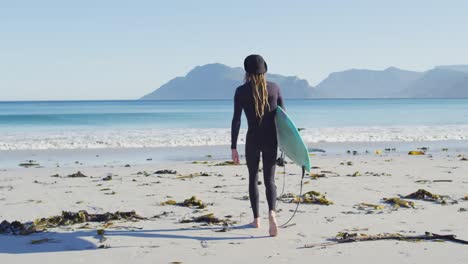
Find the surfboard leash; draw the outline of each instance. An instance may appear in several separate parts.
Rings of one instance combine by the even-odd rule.
[[[288,221],[287,221],[283,224],[278,227],[283,228],[285,228],[288,223],[294,218],[298,210],[301,200],[303,189],[303,182],[305,175],[305,166],[302,166],[302,174],[300,186],[300,192],[299,197],[297,202],[296,207],[292,215],[289,219]]]

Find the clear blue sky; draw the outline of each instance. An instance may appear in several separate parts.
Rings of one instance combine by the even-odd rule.
[[[174,77],[184,75],[196,65],[218,62],[233,66],[241,66],[245,56],[252,53],[262,54],[268,62],[270,72],[298,76],[315,85],[331,72],[354,68],[382,69],[391,66],[422,71],[441,64],[468,64],[468,1],[458,0],[445,1],[435,0],[397,0],[387,1],[365,0],[243,1],[200,0],[196,1],[82,1],[5,1],[0,1],[0,100],[63,100],[98,99],[135,99],[153,90]]]

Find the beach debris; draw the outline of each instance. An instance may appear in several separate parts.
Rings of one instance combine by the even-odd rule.
[[[65,177],[72,178],[82,178],[89,177],[85,175],[80,171],[75,172],[77,173],[71,174]]]
[[[32,222],[24,223],[24,224],[18,221],[9,222],[5,220],[0,223],[0,234],[4,234],[23,235],[28,235],[36,232],[36,228]]]
[[[416,149],[421,150],[423,150],[421,151],[428,152],[426,151],[430,148],[426,147],[421,147]]]
[[[170,199],[164,202],[160,203],[160,205],[176,205],[177,203],[177,201]]]
[[[358,210],[382,210],[386,207],[382,205],[378,205],[367,203],[359,203],[359,204],[355,206]]]
[[[123,166],[127,168],[130,167],[132,166],[130,164],[127,164]]]
[[[416,180],[415,183],[419,183],[424,184],[430,183],[433,181],[429,180]]]
[[[468,208],[459,208],[458,212],[468,212]]]
[[[352,161],[348,161],[346,164],[346,165],[351,166],[353,165],[353,162]]]
[[[468,194],[464,196],[463,199],[464,200],[468,201]]]
[[[144,175],[146,177],[150,176],[151,174],[146,171],[139,171],[135,174],[138,175]]]
[[[195,217],[191,217],[190,219],[184,219],[180,220],[180,223],[198,223],[215,224],[219,224],[228,225],[232,223],[233,222],[229,219],[221,219],[217,217],[215,217],[213,213],[208,213],[210,214],[207,214]]]
[[[106,222],[118,220],[128,220],[132,221],[145,220],[146,218],[140,216],[133,211],[123,212],[118,211],[114,213],[107,212],[100,214],[90,214],[84,210],[76,212],[62,211],[61,215],[44,218],[40,218],[36,219],[33,223],[36,228],[53,228],[55,227],[73,225],[78,223],[95,222]]]
[[[177,174],[177,171],[168,169],[163,169],[165,170],[158,170],[153,173],[155,174]]]
[[[179,175],[175,177],[178,179],[189,179],[200,176],[211,176],[211,174],[206,172],[198,172],[200,173],[196,173],[185,175]]]
[[[166,217],[172,214],[174,214],[174,212],[172,211],[164,211],[161,213],[153,216],[152,218],[156,218],[158,219],[162,217]]]
[[[448,151],[448,148],[442,148],[442,151]]]
[[[402,197],[402,198],[409,199],[413,199],[429,201],[435,202],[441,204],[447,204],[447,199],[450,199],[452,204],[456,203],[456,201],[455,201],[448,196],[444,195],[442,195],[434,194],[428,191],[423,189],[420,189],[415,192]]]
[[[197,196],[193,196],[189,198],[184,200],[183,202],[177,202],[174,200],[168,200],[164,202],[161,203],[161,205],[175,205],[179,206],[192,208],[203,209],[207,207],[209,205],[198,199],[195,197]]]
[[[212,166],[223,166],[238,165],[236,164],[232,161],[226,161],[218,163],[217,163]]]
[[[322,173],[310,173],[310,177],[313,179],[317,179],[319,178],[326,177],[326,174]]]
[[[407,201],[399,198],[397,197],[393,197],[391,198],[383,198],[383,201],[386,203],[392,204],[394,208],[397,209],[401,207],[410,208],[415,208],[415,203],[411,201]]]
[[[299,202],[305,204],[313,204],[330,205],[334,203],[325,197],[325,195],[315,191],[310,191],[305,193],[301,196],[298,196],[292,193],[286,193],[278,197],[277,199],[284,202],[291,203],[295,203]]]
[[[351,175],[353,177],[362,176],[360,172],[358,171],[357,171]]]
[[[334,238],[328,240],[332,240],[329,242],[314,244],[308,244],[304,245],[304,248],[314,248],[318,247],[322,248],[328,246],[335,245],[343,243],[358,242],[370,241],[383,240],[398,240],[412,242],[417,242],[425,240],[440,241],[448,241],[468,245],[468,241],[459,239],[458,240],[454,234],[446,235],[441,235],[429,232],[427,232],[423,235],[409,236],[398,233],[382,233],[374,235],[371,235],[363,233],[357,233],[339,232]]]
[[[195,207],[199,209],[203,209],[207,207],[207,204],[203,203],[201,200],[196,198],[196,196],[193,196],[188,199],[185,199],[181,205],[181,206],[190,207]]]
[[[207,164],[210,162],[206,161],[193,161],[192,164]]]
[[[112,180],[112,175],[108,175],[101,180],[105,181],[109,181]]]
[[[35,166],[40,166],[39,162],[38,164],[37,161],[33,160],[28,160],[25,162],[23,162],[17,165],[25,168],[27,168]]]
[[[468,161],[468,158],[464,157],[463,157],[459,160],[462,161]]]
[[[425,152],[423,151],[410,151],[409,150],[408,155],[425,155]]]
[[[453,180],[445,179],[441,179],[439,180],[433,180],[434,183],[441,182],[453,182]]]
[[[242,200],[249,200],[250,199],[248,195],[244,195],[246,196],[238,197],[237,197],[233,199]]]
[[[152,161],[152,158],[147,158],[146,161]]]
[[[382,150],[375,150],[375,154],[380,155],[382,154]]]

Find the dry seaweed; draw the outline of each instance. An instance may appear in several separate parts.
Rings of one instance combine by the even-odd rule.
[[[425,155],[425,152],[423,151],[410,151],[409,150],[408,155]]]
[[[109,212],[101,214],[89,214],[86,210],[82,210],[77,212],[71,212],[63,211],[61,215],[57,216],[53,216],[48,218],[42,218],[34,220],[34,226],[42,228],[51,228],[61,226],[73,225],[78,223],[93,222],[107,222],[117,220],[130,220],[134,221],[139,220],[144,220],[145,218],[140,216],[133,211],[125,212],[120,212],[118,211],[114,213]]]
[[[168,200],[164,202],[160,203],[160,205],[176,205],[177,203],[177,201],[173,200],[169,199],[171,200]]]
[[[468,194],[464,196],[463,199],[468,201]]]
[[[315,191],[310,191],[306,193],[305,192],[302,196],[298,196],[294,194],[290,193],[286,193],[278,197],[278,200],[285,202],[292,203],[296,203],[298,202],[306,204],[315,204],[330,205],[334,203],[325,197],[325,195]]]
[[[26,235],[37,232],[35,227],[33,223],[30,222],[26,223],[22,223],[18,221],[9,222],[5,220],[0,223],[0,234],[5,234],[22,235]]]
[[[221,162],[213,165],[214,166],[223,166],[238,165],[236,164],[232,161],[223,161],[225,162]]]
[[[71,178],[82,178],[89,177],[85,175],[79,171],[77,173],[71,174],[66,177]]]
[[[420,189],[415,192],[408,195],[402,197],[402,198],[411,199],[430,201],[442,204],[447,204],[447,200],[451,200],[452,205],[455,201],[448,196],[444,195],[437,195],[423,189]]]
[[[361,203],[355,206],[355,207],[360,210],[383,210],[385,207],[382,205],[378,205],[366,203]]]
[[[318,173],[310,173],[310,178],[315,179],[326,177],[326,174],[322,173],[316,174]]]
[[[180,220],[180,223],[206,223],[211,225],[212,224],[219,224],[228,225],[232,223],[231,220],[227,219],[221,219],[217,217],[215,217],[213,213],[209,213],[201,216],[195,217],[189,218],[191,219],[184,219]]]
[[[441,235],[433,233],[427,232],[423,235],[413,236],[408,236],[402,235],[398,233],[382,233],[374,235],[371,235],[363,233],[357,233],[339,232],[334,238],[328,240],[332,240],[329,242],[314,244],[308,244],[304,245],[304,248],[308,248],[323,247],[344,243],[357,242],[372,241],[379,240],[399,240],[403,241],[416,242],[424,240],[443,241],[449,241],[453,242],[467,245],[468,241],[459,239],[458,240],[454,234],[446,235]]]
[[[411,201],[407,201],[399,198],[397,197],[393,197],[391,198],[383,198],[383,201],[392,205],[393,205],[394,208],[397,209],[400,207],[411,208],[415,208],[415,203]]]
[[[177,205],[179,206],[193,208],[202,209],[206,208],[208,204],[205,203],[199,199],[196,198],[196,196],[193,196],[189,198],[184,200],[183,202],[179,202],[179,203],[174,200],[168,200],[160,204],[163,205]]]

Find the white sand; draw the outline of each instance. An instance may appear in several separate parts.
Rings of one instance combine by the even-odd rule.
[[[350,230],[372,234],[387,232],[414,235],[422,234],[426,231],[444,234],[456,234],[459,238],[468,240],[468,212],[459,212],[459,208],[468,208],[468,202],[460,199],[468,194],[468,161],[460,161],[459,154],[439,152],[432,158],[425,156],[411,156],[393,153],[380,156],[372,154],[354,156],[350,155],[312,156],[313,166],[319,166],[316,173],[322,170],[337,172],[339,176],[305,180],[304,191],[316,190],[323,193],[335,203],[329,206],[319,205],[301,205],[291,227],[279,230],[279,237],[268,238],[267,210],[263,185],[259,186],[261,191],[261,211],[264,218],[260,229],[239,228],[225,233],[213,232],[221,227],[177,223],[182,218],[210,212],[221,218],[231,214],[239,227],[252,221],[249,201],[235,199],[247,195],[247,166],[210,166],[183,162],[154,165],[136,165],[129,168],[121,166],[84,166],[57,168],[0,169],[0,220],[32,221],[36,218],[57,215],[63,210],[72,211],[84,210],[94,213],[135,210],[141,216],[150,217],[166,211],[173,212],[162,218],[135,222],[113,222],[117,227],[105,229],[107,240],[101,243],[95,233],[100,224],[94,224],[95,229],[77,229],[81,224],[71,227],[50,229],[46,232],[26,236],[0,235],[0,263],[168,263],[174,261],[190,263],[338,263],[343,261],[353,263],[468,263],[468,246],[449,242],[427,242],[381,241],[342,244],[321,248],[302,249],[303,245],[325,242],[341,231]],[[352,207],[361,202],[380,204],[382,198],[412,193],[420,188],[439,194],[448,195],[457,200],[459,204],[445,205],[416,200],[416,209],[391,210],[389,206],[381,212],[370,214]],[[175,206],[160,206],[169,196],[179,202],[193,195],[213,205],[197,214],[193,209]],[[160,169],[174,169],[181,174],[208,172],[223,176],[198,177],[183,181],[172,175],[135,175],[139,171],[153,172]],[[292,165],[287,165],[287,178],[285,192],[299,192],[300,170]],[[278,222],[283,223],[290,215],[295,205],[278,202]],[[78,170],[92,177],[84,178],[55,178],[50,176],[57,173],[64,177]],[[54,243],[30,244],[31,240],[52,238]],[[414,181],[449,179],[453,182],[426,183],[422,184]],[[365,176],[366,171],[391,174],[388,176]],[[282,190],[282,174],[277,173],[278,195]],[[110,172],[113,176],[112,181],[102,181]],[[358,170],[363,176],[348,177]],[[339,164],[352,160],[353,166]],[[110,247],[106,249],[96,249],[103,244]],[[114,195],[105,195],[114,190]],[[212,188],[218,184],[223,188]],[[110,191],[99,191],[107,187]]]

